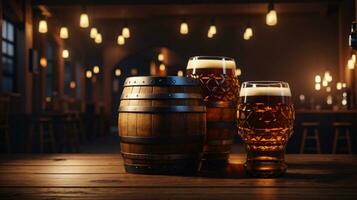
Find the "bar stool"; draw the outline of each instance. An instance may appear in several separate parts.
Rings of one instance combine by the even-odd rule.
[[[303,134],[302,141],[300,149],[300,153],[303,154],[305,151],[305,146],[307,141],[309,140],[313,140],[315,143],[315,147],[316,153],[321,153],[321,149],[320,144],[318,127],[320,126],[320,123],[316,122],[302,122],[301,125],[303,128]],[[309,130],[312,131],[313,134],[311,135],[309,134]]]
[[[10,101],[9,97],[0,97],[0,143],[1,143],[5,146],[5,150],[9,153],[11,152],[11,144],[9,132],[9,107]]]
[[[336,154],[337,150],[338,142],[341,140],[345,140],[347,145],[347,150],[348,154],[352,154],[351,138],[350,134],[350,130],[352,126],[352,123],[348,122],[333,122],[332,127],[333,125],[334,131],[334,138],[332,154]],[[343,130],[343,132],[339,132],[342,130]]]
[[[51,148],[51,152],[55,153],[56,151],[56,146],[55,141],[53,124],[51,118],[45,117],[40,117],[40,118],[33,120],[31,124],[29,138],[28,137],[27,149],[28,153],[33,151],[33,146],[34,140],[33,142],[34,137],[38,137],[39,149],[40,153],[43,153],[45,148],[45,144],[46,146],[48,143]]]
[[[78,120],[70,116],[66,116],[63,120],[64,128],[64,152],[70,151],[71,152],[79,152],[79,145],[80,135],[79,137],[80,131],[80,125],[78,122]]]

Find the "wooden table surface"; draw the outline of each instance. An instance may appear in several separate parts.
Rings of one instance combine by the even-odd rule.
[[[115,154],[63,154],[41,155],[13,155],[0,155],[0,199],[123,199],[234,199],[321,199],[357,199],[357,155],[330,155],[326,154],[316,155],[287,155],[288,173],[283,177],[272,179],[249,178],[245,173],[242,165],[245,159],[244,155],[237,154],[231,155],[231,163],[227,169],[219,172],[203,172],[197,176],[182,176],[144,175],[128,174],[124,172],[122,156]]]

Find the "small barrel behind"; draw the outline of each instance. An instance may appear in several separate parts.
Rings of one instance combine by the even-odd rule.
[[[206,130],[206,110],[202,98],[200,89],[197,85],[196,80],[184,77],[130,77],[125,81],[119,109],[119,116],[118,121],[122,155],[124,159],[126,171],[132,173],[157,174],[193,174],[199,169],[202,153]]]

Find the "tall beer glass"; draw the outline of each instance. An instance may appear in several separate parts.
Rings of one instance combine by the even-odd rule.
[[[247,157],[245,165],[246,169],[251,175],[259,177],[273,177],[281,175],[285,173],[287,166],[284,160],[285,150],[287,142],[293,131],[294,113],[294,109],[291,98],[291,92],[288,83],[273,81],[252,81],[242,83],[237,114],[238,122],[238,131],[245,143]]]
[[[236,63],[233,58],[208,56],[197,56],[189,59],[187,67],[187,76],[198,79],[200,83],[202,90],[207,112],[206,116],[207,126],[207,139],[204,147],[203,160],[203,167],[219,167],[223,166],[227,163],[234,136],[236,133],[236,113],[239,88],[238,80],[235,76]]]

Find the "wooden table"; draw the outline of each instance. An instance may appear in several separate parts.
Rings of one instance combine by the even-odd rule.
[[[287,155],[287,161],[289,165],[288,172],[284,177],[273,179],[263,179],[251,178],[246,175],[243,168],[244,156],[236,154],[231,156],[231,164],[225,171],[219,172],[203,173],[197,177],[179,176],[161,176],[126,174],[123,168],[123,161],[120,155],[112,154],[55,154],[51,155],[0,155],[0,199],[115,199],[223,199],[314,199],[318,198],[333,199],[357,199],[357,155]]]

